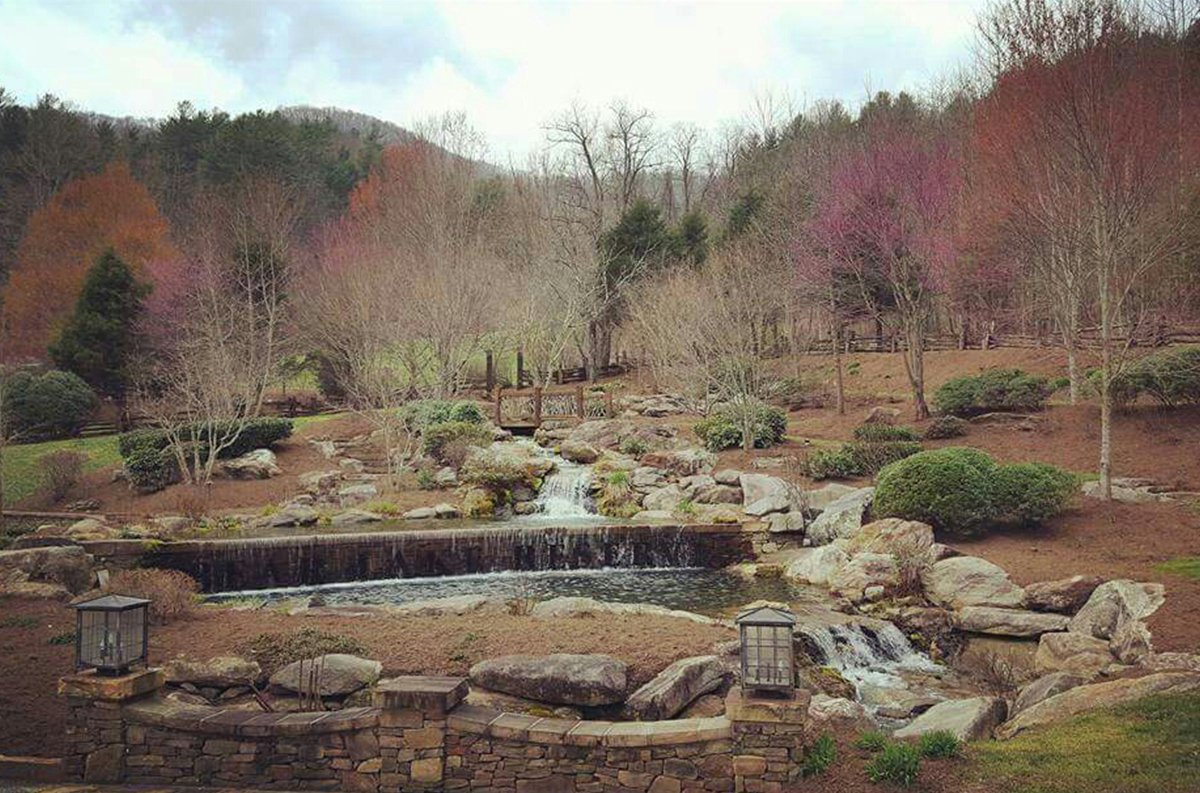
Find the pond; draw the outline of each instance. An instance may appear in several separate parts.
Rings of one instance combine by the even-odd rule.
[[[794,602],[816,597],[810,592],[779,577],[757,578],[722,569],[686,568],[656,568],[624,569],[605,568],[586,570],[556,570],[532,572],[507,572],[421,578],[396,579],[312,586],[216,593],[205,597],[210,603],[242,598],[254,598],[273,602],[318,595],[327,605],[374,604],[399,604],[462,595],[479,595],[501,599],[524,598],[542,600],[563,596],[584,596],[599,600],[630,603],[646,603],[705,614],[727,616],[743,605],[759,599]]]

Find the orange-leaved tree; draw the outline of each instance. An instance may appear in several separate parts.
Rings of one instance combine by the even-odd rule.
[[[153,265],[176,257],[169,238],[169,227],[146,187],[136,180],[125,162],[112,162],[102,172],[69,182],[30,217],[27,231],[18,248],[16,264],[3,293],[4,330],[8,357],[14,360],[47,358],[47,347],[72,313],[87,272],[101,254],[110,249],[131,267],[140,280],[153,282]]]

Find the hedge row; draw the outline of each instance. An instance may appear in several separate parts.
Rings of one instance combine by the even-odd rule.
[[[118,450],[123,460],[125,470],[131,484],[140,491],[147,492],[157,491],[178,480],[180,474],[176,457],[169,448],[170,436],[164,430],[142,429],[124,433],[118,437]],[[218,457],[224,459],[237,457],[255,449],[268,448],[291,435],[294,426],[290,419],[269,417],[250,419],[242,428],[234,441],[219,452]],[[235,422],[223,422],[211,426],[193,425],[183,428],[180,434],[200,446],[201,456],[207,456],[206,448],[212,438],[223,440],[238,430]]]
[[[977,375],[954,378],[945,383],[934,393],[933,404],[938,413],[959,416],[968,416],[997,411],[1034,411],[1042,409],[1051,392],[1048,380],[1043,377],[1028,374],[1018,369],[991,369]]]
[[[1053,466],[1037,463],[999,464],[985,452],[965,447],[949,447],[920,453],[886,466],[878,475],[872,510],[874,518],[895,517],[922,521],[950,534],[973,535],[994,527],[1016,525],[1036,525],[1064,509],[1079,487],[1074,475]]]
[[[400,418],[411,432],[423,433],[430,426],[452,422],[459,422],[473,424],[483,424],[487,419],[476,402],[465,400],[454,401],[448,400],[422,399],[407,403],[400,410]]]
[[[806,466],[806,474],[814,480],[835,479],[848,479],[873,475],[886,465],[921,452],[922,445],[914,440],[890,440],[886,441],[856,441],[845,444],[839,448],[818,450],[809,456]]]
[[[38,371],[23,369],[4,375],[2,387],[4,430],[7,435],[25,441],[51,440],[76,435],[88,421],[98,404],[97,398],[89,386],[75,374],[58,370]]]
[[[1171,407],[1200,403],[1200,347],[1185,347],[1162,351],[1129,364],[1111,383],[1114,402],[1118,407],[1126,407],[1145,394],[1164,406]],[[1098,391],[1098,373],[1093,373],[1090,377]]]

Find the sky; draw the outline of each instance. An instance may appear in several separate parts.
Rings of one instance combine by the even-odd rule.
[[[0,0],[0,86],[26,104],[48,92],[88,110],[116,116],[164,117],[183,99],[200,108],[218,107],[232,113],[297,104],[345,107],[409,127],[440,113],[461,111],[486,137],[492,159],[522,158],[542,144],[545,124],[576,101],[598,109],[619,100],[652,110],[659,125],[690,122],[715,131],[722,123],[752,118],[756,98],[798,108],[819,99],[838,99],[853,108],[874,90],[922,90],[969,62],[975,14],[985,0],[798,0],[794,2],[543,1],[530,2],[347,0]]]

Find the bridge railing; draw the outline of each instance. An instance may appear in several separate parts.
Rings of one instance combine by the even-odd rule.
[[[498,386],[494,392],[494,421],[499,426],[539,426],[547,419],[576,419],[583,420],[615,416],[612,394],[607,392],[588,391],[581,385],[571,389],[534,387],[526,389],[504,389]]]

